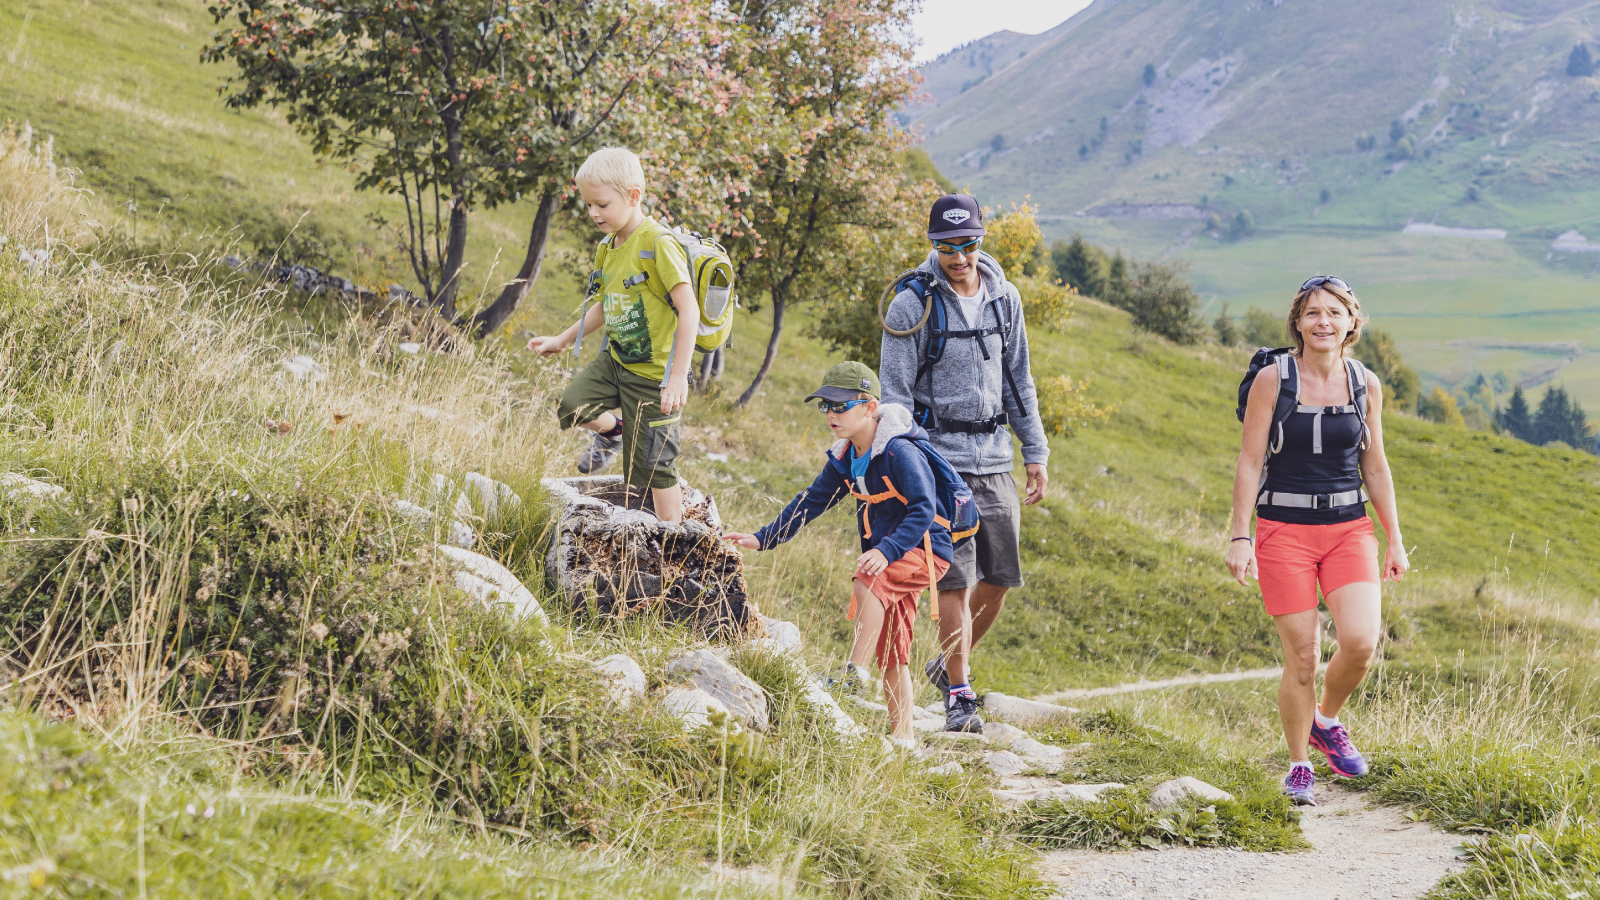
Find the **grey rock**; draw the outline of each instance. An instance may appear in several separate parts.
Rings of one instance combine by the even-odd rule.
[[[887,706],[881,703],[874,702],[861,697],[849,697],[849,702],[863,709],[873,712],[887,714]]]
[[[1047,745],[1028,737],[1013,739],[1009,746],[1009,750],[1020,756],[1028,763],[1030,768],[1036,768],[1051,773],[1059,772],[1066,764],[1069,754],[1067,750],[1058,746]]]
[[[439,544],[437,550],[456,564],[456,585],[485,603],[508,603],[518,617],[531,616],[548,625],[548,618],[535,597],[507,568],[489,557],[455,546]]]
[[[767,635],[775,648],[787,653],[796,654],[800,653],[803,645],[801,633],[798,627],[792,623],[778,620],[762,615],[761,620],[766,629]]]
[[[955,761],[951,761],[938,766],[930,767],[927,774],[945,776],[964,774],[964,770],[960,763]]]
[[[1077,712],[1075,709],[1027,699],[1014,697],[996,692],[991,692],[984,695],[984,709],[986,714],[1020,725],[1048,724],[1064,720]]]
[[[942,720],[937,720],[922,718],[913,718],[911,725],[914,731],[921,733],[943,733],[944,724]]]
[[[925,740],[937,743],[960,744],[982,744],[986,742],[981,734],[962,732],[947,732],[942,730],[942,720],[939,726],[940,730],[931,732],[924,735]],[[916,728],[918,720],[913,720],[913,727]]]
[[[621,705],[630,705],[634,698],[644,696],[647,689],[646,675],[636,661],[624,654],[614,654],[601,659],[595,666],[596,670],[609,681],[612,689],[612,697]]]
[[[736,717],[732,715],[728,708],[714,697],[699,688],[679,686],[666,691],[659,704],[663,710],[679,718],[685,731],[691,732],[711,724],[710,717],[713,713],[719,713],[726,717],[726,726],[730,733],[737,733],[741,730]]]
[[[1019,755],[1008,750],[990,751],[984,755],[984,762],[994,774],[1004,777],[1017,775],[1030,768],[1029,764]]]
[[[326,380],[328,376],[327,367],[310,356],[302,354],[298,354],[280,362],[280,366],[287,372],[298,380],[307,380],[314,383]]]
[[[867,729],[847,714],[832,696],[813,680],[806,679],[802,682],[805,686],[805,699],[824,716],[824,720],[836,733],[847,736],[858,736],[865,733]]]
[[[1079,784],[1067,784],[1040,779],[1013,780],[1005,779],[1002,788],[992,790],[993,795],[1004,805],[1010,808],[1017,808],[1032,802],[1056,800],[1067,802],[1099,802],[1101,793],[1107,790],[1125,786],[1119,783]]]
[[[476,472],[468,472],[464,477],[467,487],[466,495],[475,495],[485,519],[493,519],[503,511],[509,512],[521,506],[521,499],[510,486]]]
[[[666,666],[668,677],[688,681],[719,701],[733,714],[750,727],[763,732],[769,724],[766,697],[760,686],[711,650],[703,649],[689,653]]]
[[[1158,785],[1151,791],[1149,803],[1152,808],[1159,810],[1170,808],[1189,796],[1197,796],[1208,801],[1225,801],[1234,799],[1233,794],[1190,776],[1183,776]]]
[[[1003,722],[986,722],[982,734],[990,743],[1002,748],[1009,748],[1013,741],[1029,737],[1022,729]]]
[[[3,490],[8,499],[16,500],[24,497],[36,500],[60,500],[67,499],[66,489],[62,486],[30,478],[19,473],[0,473],[0,490]]]

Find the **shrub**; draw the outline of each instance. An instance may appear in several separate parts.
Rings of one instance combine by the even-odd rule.
[[[1228,308],[1225,302],[1218,316],[1213,323],[1213,330],[1217,342],[1223,346],[1230,347],[1238,344],[1242,336],[1240,330],[1228,313]]]
[[[1443,424],[1465,426],[1465,421],[1454,397],[1440,387],[1435,387],[1426,396],[1419,398],[1416,409],[1419,416]]]
[[[1157,71],[1155,67],[1152,63],[1147,63],[1142,72],[1142,77],[1143,83],[1147,86],[1152,85],[1156,79],[1157,75]]]
[[[1289,345],[1288,333],[1284,318],[1262,309],[1252,307],[1245,312],[1241,330],[1244,341],[1249,345],[1255,347],[1281,348]]]
[[[1255,233],[1255,223],[1252,213],[1248,210],[1241,210],[1235,216],[1230,225],[1229,236],[1236,241]]]
[[[1587,77],[1596,73],[1596,65],[1586,44],[1580,42],[1574,47],[1569,56],[1566,72],[1569,76],[1578,77]]]
[[[1377,328],[1369,326],[1364,328],[1360,339],[1352,349],[1352,355],[1377,375],[1383,386],[1385,408],[1393,410],[1411,409],[1419,400],[1420,380],[1415,370],[1404,363],[1391,335]]]
[[[1091,379],[1087,377],[1076,382],[1069,376],[1062,375],[1052,379],[1042,379],[1037,382],[1037,396],[1041,419],[1047,433],[1069,437],[1082,427],[1094,421],[1107,419],[1116,410],[1114,406],[1098,406],[1085,395]]]
[[[1197,314],[1199,299],[1186,275],[1187,263],[1163,264],[1141,262],[1134,265],[1127,292],[1117,304],[1131,313],[1136,327],[1180,343],[1196,343],[1200,338],[1204,327]]]
[[[1051,247],[1051,258],[1056,278],[1086,295],[1104,300],[1110,277],[1111,259],[1101,248],[1084,240],[1081,234],[1075,233],[1070,242],[1058,239]]]
[[[1079,292],[1071,286],[1044,277],[1022,276],[1010,279],[1017,288],[1021,298],[1025,319],[1028,327],[1042,327],[1057,331],[1064,329],[1071,316],[1074,303]]]

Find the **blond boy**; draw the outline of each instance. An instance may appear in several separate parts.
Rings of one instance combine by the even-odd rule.
[[[681,411],[687,401],[689,374],[699,315],[684,250],[663,225],[642,212],[645,177],[638,156],[625,148],[603,148],[590,156],[576,174],[576,182],[591,219],[605,235],[596,249],[596,269],[600,271],[599,301],[581,320],[558,335],[533,337],[527,348],[547,358],[572,346],[582,330],[584,337],[604,327],[608,345],[597,359],[575,376],[562,394],[557,416],[562,429],[578,425],[594,433],[592,445],[579,457],[578,470],[587,474],[606,468],[621,453],[624,478],[630,486],[650,489],[656,515],[665,522],[682,520],[682,496],[674,463],[678,452]]]

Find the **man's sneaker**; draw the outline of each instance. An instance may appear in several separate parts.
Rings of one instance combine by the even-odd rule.
[[[622,436],[612,437],[596,433],[589,447],[580,454],[577,463],[577,470],[584,475],[601,471],[610,466],[615,459],[622,445]]]
[[[936,657],[925,665],[925,674],[931,684],[940,692],[941,696],[948,696],[950,687],[949,675],[944,666],[944,661],[942,655]]]
[[[1315,782],[1314,770],[1307,766],[1293,766],[1283,782],[1283,793],[1289,797],[1296,805],[1309,806],[1315,806],[1316,802],[1313,789]]]
[[[969,691],[956,694],[948,694],[946,704],[946,724],[943,731],[950,732],[983,733],[984,722],[977,712],[979,704],[975,695]]]
[[[1309,738],[1309,742],[1312,747],[1325,754],[1329,766],[1336,774],[1350,778],[1365,776],[1368,772],[1368,765],[1362,754],[1355,748],[1349,738],[1347,729],[1342,725],[1336,725],[1331,728],[1323,728],[1313,720]]]

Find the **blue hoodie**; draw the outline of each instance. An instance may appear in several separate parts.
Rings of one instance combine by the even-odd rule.
[[[863,552],[877,548],[891,565],[912,549],[922,546],[924,534],[929,533],[933,554],[948,562],[953,556],[949,530],[935,522],[937,508],[935,476],[922,448],[927,446],[928,434],[913,422],[910,411],[898,404],[888,403],[879,406],[877,430],[866,475],[867,493],[878,494],[889,491],[888,480],[909,502],[904,504],[891,497],[873,505],[857,500],[856,522]],[[809,488],[798,494],[773,521],[755,533],[763,551],[790,540],[801,528],[851,494],[850,443],[840,439],[827,453],[827,463]],[[862,528],[862,507],[871,531]]]

